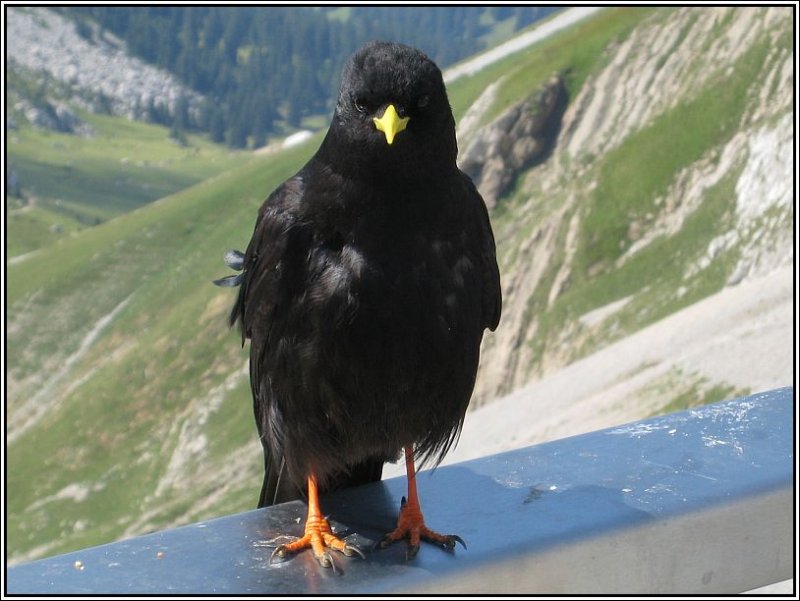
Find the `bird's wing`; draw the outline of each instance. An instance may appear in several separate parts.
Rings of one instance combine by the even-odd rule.
[[[267,323],[279,300],[279,296],[281,279],[287,275],[286,263],[290,256],[294,233],[299,223],[295,209],[301,201],[304,189],[302,178],[298,175],[288,180],[273,192],[261,206],[253,235],[241,263],[242,274],[239,281],[240,287],[239,294],[230,314],[230,325],[240,323],[243,341],[252,336],[253,328],[261,324]]]
[[[265,476],[258,507],[299,498],[304,493],[286,476],[284,459],[280,449],[271,450],[266,442],[267,428],[271,428],[270,419],[268,383],[265,376],[265,357],[275,315],[285,309],[287,303],[292,303],[292,295],[302,284],[304,269],[302,263],[307,255],[308,247],[307,230],[298,218],[298,209],[304,193],[303,178],[299,175],[288,180],[271,194],[261,207],[252,237],[243,258],[239,294],[230,316],[230,324],[240,323],[243,343],[248,337],[251,341],[250,378],[257,426],[264,448]]]
[[[481,243],[479,260],[483,285],[482,308],[484,326],[494,331],[499,323],[502,305],[502,296],[499,269],[497,263],[495,241],[493,234],[486,204],[470,178],[462,172],[461,174],[464,181],[479,224],[479,236]]]

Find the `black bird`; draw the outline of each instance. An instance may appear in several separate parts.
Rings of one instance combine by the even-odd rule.
[[[216,281],[221,285],[241,285],[229,322],[241,324],[243,341],[250,338],[250,377],[257,426],[264,449],[265,476],[258,507],[305,497],[309,505],[304,537],[275,549],[280,558],[310,546],[322,566],[333,565],[326,546],[349,555],[362,552],[333,535],[319,507],[319,493],[380,479],[384,462],[395,461],[404,450],[408,479],[408,497],[402,503],[397,527],[379,542],[380,548],[407,537],[410,558],[417,552],[421,538],[452,550],[459,536],[437,534],[425,526],[416,489],[415,460],[439,462],[458,436],[474,386],[484,328],[495,329],[500,319],[501,293],[494,241],[486,206],[470,179],[458,169],[454,120],[439,67],[419,50],[397,43],[371,42],[359,50],[347,61],[331,127],[317,152],[299,172],[274,191],[261,206],[252,238],[244,255],[233,251],[225,262],[242,273]]]

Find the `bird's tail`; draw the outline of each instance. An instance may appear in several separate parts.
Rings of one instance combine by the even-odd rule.
[[[265,450],[265,475],[259,499],[258,506],[260,508],[297,499],[303,499],[306,495],[305,490],[291,481],[286,470],[285,458],[281,457],[277,460],[271,456],[270,452]]]

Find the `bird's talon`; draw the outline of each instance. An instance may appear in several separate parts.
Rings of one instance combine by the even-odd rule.
[[[353,545],[345,544],[342,551],[345,555],[350,556],[357,555],[366,560],[366,556],[361,550],[361,549]]]
[[[462,546],[466,551],[467,547],[464,541],[460,536],[456,535],[448,535],[447,539],[448,548],[452,550],[455,546],[456,542],[462,545]]]
[[[284,544],[280,546],[275,548],[270,556],[269,563],[272,564],[276,556],[280,559],[285,559],[286,555],[286,549]]]
[[[405,558],[407,562],[415,558],[418,553],[420,547],[417,543],[416,545],[409,544],[406,549]]]

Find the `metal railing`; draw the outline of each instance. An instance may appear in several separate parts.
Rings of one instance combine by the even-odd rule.
[[[406,563],[402,543],[381,551],[368,551],[373,543],[394,526],[400,497],[406,493],[404,477],[336,493],[322,498],[335,529],[367,551],[367,558],[337,556],[338,573],[320,568],[309,552],[270,566],[268,560],[278,534],[300,534],[306,507],[300,501],[234,515],[20,565],[7,569],[6,594],[115,593],[247,594],[326,593],[339,594],[413,592],[452,593],[736,593],[792,578],[794,567],[794,389],[785,388],[436,469],[418,475],[422,505],[428,522],[435,530],[460,534],[470,548],[452,553],[424,544],[416,558]]]

